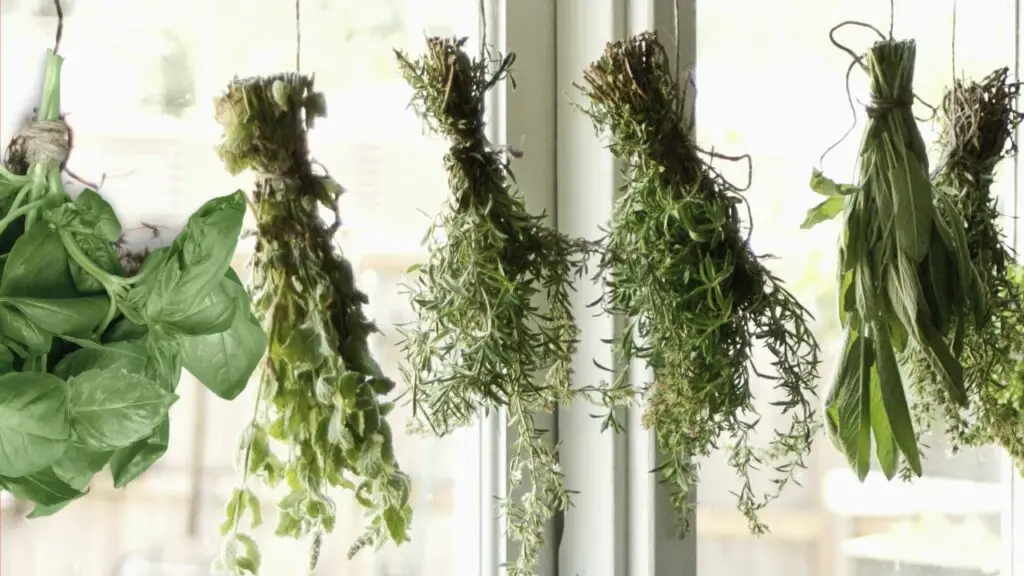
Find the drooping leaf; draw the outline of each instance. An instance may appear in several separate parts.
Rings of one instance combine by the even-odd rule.
[[[110,463],[110,470],[113,477],[115,487],[120,488],[135,480],[144,473],[164,455],[168,447],[169,437],[169,420],[164,420],[153,433],[128,447],[117,450],[113,453]]]
[[[72,486],[58,476],[52,468],[48,467],[32,474],[13,478],[3,478],[2,483],[15,497],[45,506],[59,506],[84,495],[83,491]]]
[[[66,382],[55,376],[41,373],[15,372],[0,376],[0,476],[15,478],[35,473],[53,464],[67,448],[71,434],[68,404],[68,388]]]
[[[832,219],[842,212],[846,204],[846,198],[842,196],[834,196],[823,201],[809,210],[805,219],[801,225],[801,229],[808,229],[812,228],[818,224]]]
[[[45,219],[59,229],[69,232],[93,237],[108,243],[116,242],[122,234],[122,227],[112,207],[94,190],[86,189],[72,202],[63,204],[44,213]]]
[[[78,296],[68,265],[68,258],[63,245],[57,233],[46,226],[35,226],[19,238],[15,243],[5,265],[3,277],[0,281],[0,296],[15,297],[50,298],[65,298]]]
[[[71,390],[70,402],[72,435],[75,442],[97,451],[111,451],[128,446],[151,433],[162,422],[166,420],[170,407],[177,399],[176,395],[166,391],[152,381],[126,371],[107,368],[89,370],[70,379],[68,383]]]

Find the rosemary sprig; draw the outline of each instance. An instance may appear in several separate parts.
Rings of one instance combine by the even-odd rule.
[[[1010,79],[1010,70],[1002,67],[980,81],[957,80],[946,92],[940,109],[942,161],[933,178],[937,188],[951,198],[965,225],[966,241],[971,260],[984,286],[987,299],[987,312],[983,323],[968,322],[960,335],[950,334],[961,342],[964,377],[971,405],[966,412],[926,381],[917,395],[924,399],[914,412],[920,421],[929,421],[937,407],[945,417],[946,431],[954,449],[995,443],[1007,450],[1020,467],[1024,464],[1024,392],[1018,364],[1024,349],[1024,298],[1014,251],[1007,243],[1000,224],[1001,215],[991,190],[995,169],[1002,160],[1016,154],[1015,132],[1024,117],[1015,107],[1021,84]]]
[[[526,481],[530,484],[518,502],[511,498],[502,504],[510,537],[523,544],[519,556],[508,569],[510,575],[534,574],[547,520],[571,504],[555,448],[535,426],[534,413],[548,412],[585,390],[571,388],[571,364],[579,336],[570,301],[573,281],[582,275],[591,246],[566,236],[543,224],[544,216],[529,213],[515,184],[506,151],[489,143],[484,132],[484,93],[509,76],[514,56],[472,58],[464,49],[465,39],[431,37],[425,54],[414,59],[396,51],[401,72],[414,91],[412,105],[430,129],[451,143],[444,160],[451,194],[427,235],[428,259],[417,269],[408,289],[418,321],[402,328],[407,376],[412,385],[414,414],[418,422],[440,436],[473,420],[481,409],[506,409],[514,441],[510,456],[509,495]]]
[[[243,474],[257,476],[270,486],[285,482],[290,492],[281,500],[277,536],[313,537],[311,565],[315,567],[322,535],[334,530],[336,506],[328,493],[332,487],[348,488],[370,517],[370,525],[349,551],[350,557],[364,547],[407,542],[412,512],[409,502],[410,483],[394,456],[391,429],[385,417],[394,405],[384,398],[396,387],[371,356],[367,340],[376,329],[361,310],[368,299],[356,286],[352,267],[333,242],[338,223],[336,202],[343,189],[328,176],[314,174],[307,152],[307,133],[316,118],[326,115],[323,95],[314,91],[312,77],[289,73],[233,81],[217,102],[217,120],[226,130],[218,152],[233,175],[248,168],[258,174],[252,204],[257,226],[253,276],[254,305],[267,330],[269,341],[254,417],[243,438]],[[224,566],[240,575],[250,568],[254,542],[240,531],[240,516],[252,509],[254,524],[259,521],[258,502],[244,481],[228,504],[228,518],[221,529],[226,535]],[[327,225],[317,213],[322,206],[335,211],[335,223]]]
[[[584,72],[585,86],[579,87],[591,103],[586,111],[599,130],[609,134],[612,152],[627,163],[625,192],[615,209],[600,270],[608,285],[604,310],[634,319],[638,343],[626,336],[618,347],[623,360],[641,358],[654,371],[644,423],[653,430],[667,459],[658,468],[674,489],[673,504],[685,519],[691,510],[686,498],[699,473],[698,458],[711,454],[724,436],[730,444],[729,462],[743,481],[737,504],[755,534],[768,530],[757,514],[802,468],[817,426],[811,404],[817,375],[819,348],[808,326],[810,315],[759,261],[741,230],[738,192],[702,158],[685,119],[685,93],[674,76],[666,51],[652,32],[608,44],[603,55]],[[751,437],[757,420],[750,383],[750,374],[773,380],[784,398],[772,403],[793,418],[788,430],[777,431],[768,450],[756,448]],[[766,463],[777,471],[771,490],[758,496],[751,486],[750,473]],[[753,363],[754,346],[761,345],[773,356],[774,374],[761,374]]]

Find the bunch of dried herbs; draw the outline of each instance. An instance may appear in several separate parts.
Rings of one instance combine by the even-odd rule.
[[[246,206],[242,192],[212,199],[191,216],[172,244],[140,256],[141,264],[137,271],[124,270],[115,248],[122,235],[122,225],[113,207],[95,190],[87,189],[72,199],[63,185],[62,174],[71,146],[70,131],[60,115],[60,78],[63,58],[54,51],[48,51],[40,104],[34,119],[26,123],[7,151],[7,169],[0,168],[0,487],[35,505],[30,518],[52,515],[86,494],[93,477],[108,466],[115,486],[121,488],[138,478],[163,456],[168,447],[171,409],[183,366],[218,396],[231,400],[242,391],[265,349],[264,334],[252,316],[250,299],[229,266],[239,237]],[[242,343],[236,339],[241,333],[250,337]]]
[[[216,119],[225,129],[218,152],[232,174],[248,169],[257,175],[251,204],[256,220],[256,250],[253,262],[254,306],[270,338],[253,419],[243,436],[243,475],[257,477],[270,487],[284,481],[289,493],[279,502],[278,536],[313,537],[312,566],[316,564],[322,535],[332,531],[336,522],[335,504],[327,493],[334,487],[348,488],[370,517],[370,525],[349,552],[350,556],[367,546],[406,542],[411,518],[410,483],[395,458],[391,429],[386,418],[393,405],[385,397],[396,388],[371,355],[367,339],[377,330],[361,310],[368,299],[356,286],[352,267],[335,245],[334,234],[339,225],[336,203],[342,189],[331,177],[314,173],[307,149],[307,133],[316,118],[325,116],[325,101],[308,76],[289,73],[232,81],[216,103]],[[257,574],[260,556],[251,537],[242,532],[241,517],[248,511],[255,526],[261,519],[258,499],[244,481],[227,504],[227,519],[221,528],[226,537],[220,565],[234,574]],[[321,207],[336,211],[332,225],[319,216]]]
[[[839,185],[815,170],[810,187],[828,198],[809,212],[806,227],[843,213],[839,276],[839,317],[844,330],[842,358],[826,400],[827,426],[831,439],[863,481],[870,468],[872,435],[878,462],[884,474],[891,479],[899,471],[901,454],[909,474],[921,475],[921,457],[905,390],[917,387],[916,382],[929,381],[960,408],[968,404],[963,367],[958,359],[966,328],[971,322],[984,323],[986,312],[982,281],[972,265],[963,223],[950,196],[937,192],[930,179],[926,149],[912,111],[916,47],[913,40],[882,39],[868,50],[865,63],[858,57],[870,78],[871,101],[867,108],[868,120],[859,154],[859,184]]]
[[[942,160],[932,179],[938,189],[948,195],[965,224],[967,250],[984,286],[988,307],[983,323],[969,322],[951,336],[961,342],[965,384],[970,404],[966,411],[940,388],[929,387],[926,379],[917,395],[920,400],[914,412],[924,426],[938,407],[945,417],[947,432],[955,447],[995,443],[1006,449],[1019,465],[1024,463],[1024,406],[1018,374],[1018,362],[1024,350],[1024,303],[1014,251],[1007,243],[1000,225],[1001,215],[991,189],[999,162],[1017,153],[1014,135],[1023,117],[1015,108],[1021,85],[1010,79],[1010,69],[1000,68],[979,82],[958,80],[946,92],[940,109]]]
[[[587,112],[599,130],[610,135],[612,153],[626,163],[624,194],[618,202],[607,234],[600,272],[609,287],[602,305],[607,312],[633,319],[617,349],[625,361],[641,358],[653,371],[644,423],[655,433],[666,460],[657,468],[674,489],[673,503],[684,517],[691,511],[687,496],[699,473],[698,459],[714,452],[724,437],[730,444],[729,462],[743,481],[737,503],[755,533],[767,531],[757,514],[804,467],[816,426],[812,405],[820,351],[809,327],[810,315],[770,272],[752,250],[741,227],[739,191],[710,166],[692,137],[685,107],[686,95],[656,34],[646,33],[607,45],[602,57],[584,71],[585,87],[579,87],[591,102]],[[753,445],[757,416],[751,384],[751,374],[774,381],[781,398],[771,403],[793,419],[787,429],[777,431],[767,449]],[[762,465],[774,467],[773,489],[761,496],[753,491],[750,475]],[[752,358],[759,345],[773,356],[773,372],[762,374]]]
[[[534,425],[534,413],[551,411],[581,391],[571,388],[571,363],[578,337],[570,302],[573,281],[581,276],[590,249],[587,243],[567,237],[543,223],[544,216],[529,213],[517,188],[505,150],[490,144],[485,134],[484,103],[486,92],[507,77],[515,56],[472,58],[464,49],[465,39],[428,37],[426,54],[413,58],[397,53],[402,74],[413,89],[413,106],[430,129],[446,138],[450,145],[444,160],[451,193],[427,236],[428,257],[424,265],[416,267],[408,289],[418,321],[402,328],[415,419],[440,436],[474,420],[482,409],[506,409],[515,441],[510,453],[509,494],[527,480],[530,486],[520,499],[503,502],[510,537],[522,543],[521,551],[509,574],[532,574],[541,548],[545,521],[570,505],[555,448]]]

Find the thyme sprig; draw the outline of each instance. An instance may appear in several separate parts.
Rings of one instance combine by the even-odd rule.
[[[395,457],[390,426],[385,418],[394,405],[385,398],[395,387],[371,355],[367,339],[377,330],[361,309],[369,300],[356,286],[352,266],[333,242],[339,222],[336,203],[343,189],[327,175],[315,174],[308,156],[307,133],[316,118],[326,115],[323,95],[314,91],[312,77],[288,73],[233,81],[217,102],[217,120],[225,129],[218,152],[232,175],[248,168],[257,174],[252,206],[256,221],[256,251],[252,262],[254,304],[270,338],[254,416],[242,439],[244,481],[228,503],[228,517],[221,529],[226,536],[223,566],[234,574],[257,573],[258,557],[253,540],[241,531],[242,512],[250,511],[254,525],[260,523],[259,502],[244,480],[254,475],[272,487],[283,481],[290,491],[280,502],[277,536],[312,537],[311,569],[316,564],[322,536],[334,530],[336,507],[328,492],[335,486],[350,490],[370,518],[368,528],[348,552],[350,557],[364,547],[407,542],[412,513],[409,502],[410,482]],[[329,225],[318,214],[322,206],[335,211],[335,221]]]
[[[572,362],[579,336],[570,301],[574,281],[584,275],[586,262],[593,248],[586,242],[568,237],[542,223],[546,215],[529,213],[515,182],[507,151],[487,141],[484,116],[485,93],[509,76],[515,55],[472,57],[465,51],[465,39],[430,37],[425,54],[412,58],[396,50],[401,73],[413,90],[412,105],[431,131],[442,136],[451,144],[444,159],[451,194],[427,234],[427,262],[414,269],[408,290],[418,321],[400,328],[404,336],[405,370],[412,387],[414,419],[440,437],[472,421],[482,410],[506,409],[514,442],[510,453],[509,495],[529,483],[520,499],[510,498],[502,504],[509,536],[523,545],[517,558],[508,569],[511,575],[535,574],[547,519],[571,505],[558,460],[557,449],[535,425],[534,414],[548,412],[592,388],[571,386]]]
[[[692,509],[687,497],[699,474],[698,458],[712,454],[723,437],[730,443],[729,462],[742,481],[737,504],[755,534],[768,531],[758,514],[804,467],[817,426],[811,402],[818,373],[819,348],[809,326],[811,316],[754,254],[741,227],[739,190],[728,182],[703,158],[686,122],[685,93],[656,34],[646,33],[606,45],[605,53],[584,72],[585,86],[578,86],[591,103],[586,112],[600,131],[609,134],[612,153],[626,162],[624,195],[619,200],[608,232],[600,272],[609,287],[601,305],[606,312],[633,318],[633,325],[617,348],[624,361],[641,358],[653,371],[654,381],[649,385],[645,424],[653,430],[667,459],[657,468],[674,489],[673,503],[684,519]],[[755,447],[753,436],[758,416],[751,387],[751,374],[773,381],[782,398],[772,404],[793,418],[787,430],[777,430],[768,448]],[[766,464],[776,471],[771,490],[759,495],[753,489],[750,474]],[[755,347],[762,346],[774,357],[772,373],[763,373],[753,364]],[[635,327],[637,341],[629,337]]]
[[[1001,214],[991,188],[999,162],[1016,154],[1015,132],[1024,117],[1015,107],[1021,84],[1011,79],[1009,68],[999,68],[980,81],[956,80],[944,96],[940,110],[942,162],[933,177],[936,187],[952,199],[958,216],[963,217],[969,254],[985,288],[988,308],[983,324],[970,320],[960,336],[965,382],[969,397],[969,409],[963,409],[927,381],[922,382],[915,414],[919,421],[928,422],[938,409],[944,416],[947,435],[955,449],[996,443],[1007,450],[1019,466],[1024,465],[1024,429],[1019,425],[1024,417],[1024,392],[1017,364],[1024,349],[1024,297],[1014,253],[1001,229]]]

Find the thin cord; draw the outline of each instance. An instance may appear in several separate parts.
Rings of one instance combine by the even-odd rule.
[[[958,77],[956,62],[957,24],[957,0],[952,0],[952,20],[951,43],[952,86],[951,91],[952,97],[949,103],[951,117],[957,117],[957,113],[956,108],[959,102],[957,97]],[[952,144],[956,146],[957,130],[951,130],[953,140]]]
[[[57,15],[58,23],[55,37],[55,41],[53,51],[54,54],[58,54],[63,32],[63,24],[64,16],[60,0],[54,0],[54,3]]]
[[[480,47],[480,58],[482,62],[486,56],[487,34],[487,23],[486,6],[487,0],[479,0],[478,12],[479,14],[479,25]]]
[[[295,62],[296,73],[300,73],[301,71],[301,0],[295,0],[295,39],[296,43]]]
[[[680,82],[681,74],[681,50],[680,27],[679,23],[680,17],[680,5],[679,0],[674,0],[673,7],[673,20],[675,48],[675,74],[676,82]]]
[[[890,0],[890,18],[889,35],[889,39],[894,39],[895,10],[895,0]]]

